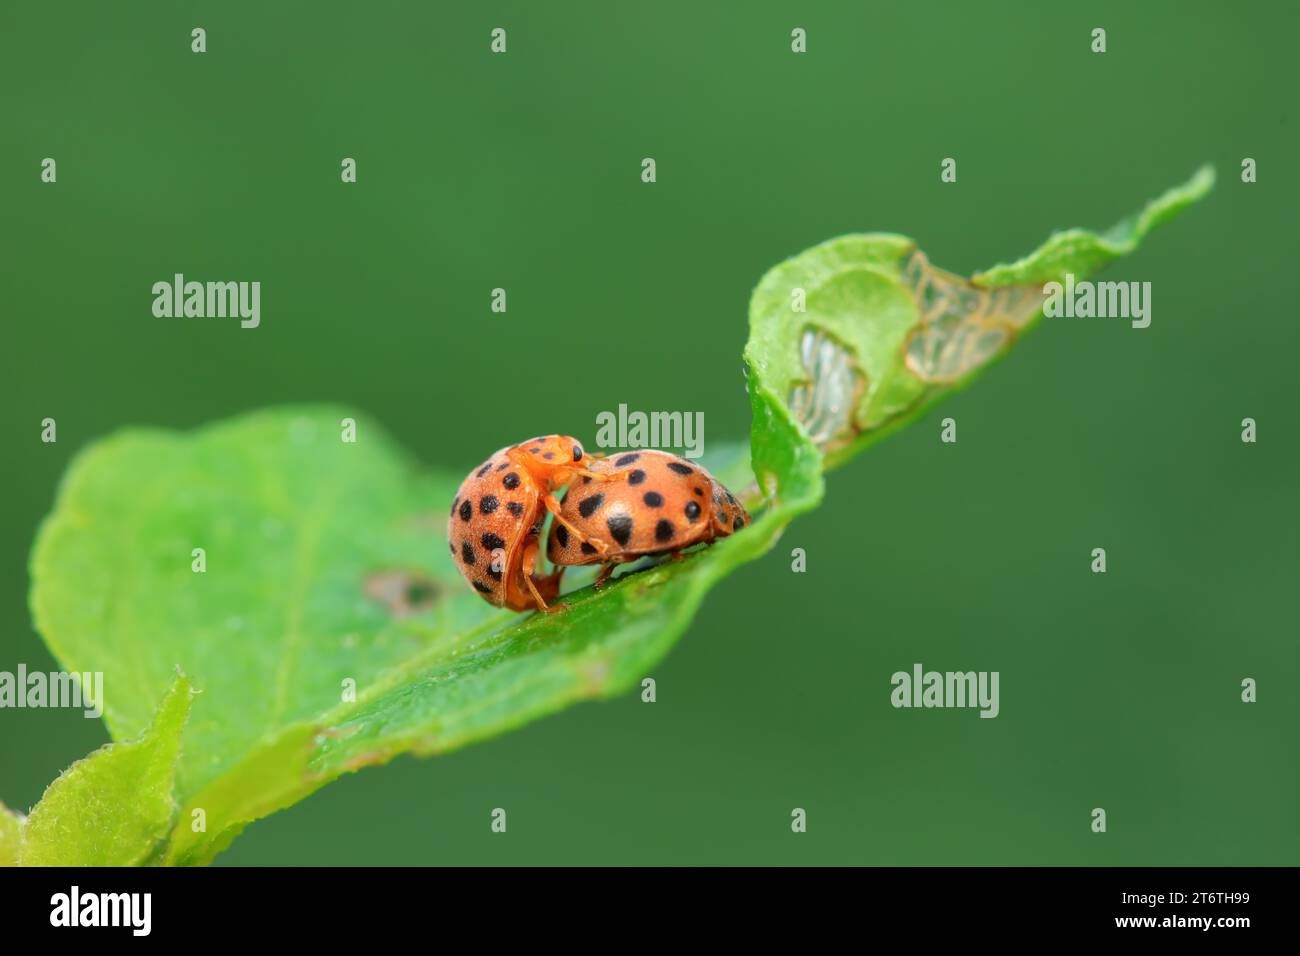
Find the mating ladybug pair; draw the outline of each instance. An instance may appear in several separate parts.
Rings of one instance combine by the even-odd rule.
[[[553,434],[499,450],[463,481],[452,504],[448,528],[449,549],[466,581],[490,603],[515,610],[552,610],[565,566],[603,564],[596,586],[602,585],[616,565],[644,556],[669,553],[676,557],[683,549],[740,531],[750,518],[735,497],[699,465],[661,451],[640,450],[610,458],[588,455],[574,438]],[[548,510],[554,516],[546,556],[555,567],[547,576],[537,572],[541,529]],[[554,492],[567,487],[563,500],[557,500]]]

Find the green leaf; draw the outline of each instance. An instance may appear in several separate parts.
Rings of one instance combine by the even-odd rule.
[[[179,666],[199,689],[176,776],[181,813],[161,858],[167,863],[209,862],[250,822],[292,804],[340,775],[403,753],[435,754],[493,736],[581,700],[627,693],[670,650],[713,585],[737,567],[764,555],[795,516],[818,505],[824,492],[823,471],[917,415],[1001,355],[1039,313],[1041,289],[981,287],[933,267],[906,237],[866,234],[827,242],[771,270],[753,294],[746,354],[753,422],[750,450],[726,448],[705,463],[757,513],[750,527],[682,560],[628,572],[600,592],[578,589],[560,614],[521,615],[495,610],[467,588],[446,553],[446,511],[467,465],[432,471],[418,466],[374,423],[347,409],[307,407],[260,411],[187,434],[131,429],[98,443],[75,461],[34,549],[32,606],[39,631],[67,669],[106,672],[105,719],[116,740],[138,733],[149,718],[145,703],[161,694]],[[1095,247],[1079,241],[1075,258],[1048,242],[1041,262],[1081,272],[1096,259]],[[1134,220],[1131,242],[1182,205],[1174,199]],[[356,419],[356,443],[341,440],[342,421]],[[202,808],[208,827],[196,833],[188,821]],[[1018,276],[1039,274],[1041,265],[1009,267]],[[806,311],[791,308],[796,288],[806,297]]]
[[[75,461],[34,550],[32,606],[37,627],[61,661],[83,661],[105,673],[105,719],[115,739],[132,736],[149,720],[147,704],[181,666],[199,690],[178,778],[179,791],[188,797],[221,777],[270,733],[328,712],[340,701],[345,678],[364,689],[387,671],[422,654],[437,653],[448,636],[467,632],[500,614],[467,590],[447,558],[443,526],[456,483],[449,474],[419,474],[413,462],[376,427],[361,419],[357,444],[341,442],[340,421],[353,413],[322,409],[259,412],[186,434],[130,429],[93,446]]]
[[[259,412],[188,434],[130,430],[98,443],[75,461],[34,551],[32,604],[38,627],[61,662],[83,661],[105,672],[105,718],[115,739],[134,735],[149,717],[141,705],[179,665],[201,690],[187,732],[176,785],[184,807],[166,859],[173,862],[206,862],[250,821],[292,803],[341,774],[409,751],[434,754],[489,736],[581,699],[619,693],[636,683],[677,638],[712,581],[761,551],[772,538],[762,525],[684,562],[648,571],[597,595],[587,590],[563,614],[528,616],[495,610],[466,587],[446,555],[445,512],[464,473],[422,471],[370,421],[343,409],[301,408]],[[744,455],[713,456],[717,473],[737,488],[750,482]],[[357,419],[357,443],[340,440],[342,419]],[[192,809],[203,809],[208,827],[197,834],[188,823]],[[203,548],[204,572],[195,574],[193,549]],[[344,680],[355,681],[356,700],[343,700]]]
[[[230,831],[208,840],[201,834],[178,832],[169,862],[203,863],[237,834],[243,823],[285,807],[342,773],[383,762],[404,751],[430,756],[503,732],[580,700],[613,696],[636,686],[679,638],[707,591],[733,568],[766,552],[784,525],[785,517],[772,512],[757,520],[746,533],[733,536],[685,561],[653,566],[599,593],[586,589],[566,598],[570,605],[563,614],[518,616],[464,633],[373,683],[355,704],[342,704],[315,720],[290,728],[253,753],[221,785],[193,798],[191,806],[220,807],[223,819],[235,821]]]
[[[181,732],[190,709],[191,691],[190,682],[181,676],[165,696],[150,727],[135,741],[108,744],[71,766],[51,784],[22,827],[17,860],[22,866],[121,866],[142,863],[170,831],[176,807],[172,790]]]
[[[1148,204],[1140,213],[1099,234],[1077,229],[1054,234],[1039,250],[1012,264],[995,267],[968,280],[934,267],[910,239],[888,234],[851,235],[834,239],[808,250],[774,268],[758,284],[751,303],[750,336],[745,353],[753,389],[756,382],[765,400],[784,406],[832,467],[915,418],[1005,355],[1019,337],[1042,317],[1043,285],[1071,273],[1080,279],[1113,259],[1132,252],[1147,233],[1208,193],[1215,177],[1208,166],[1185,183]],[[755,444],[769,423],[756,406]]]
[[[26,819],[19,814],[9,809],[0,801],[0,867],[12,867],[17,865],[17,860],[21,828]]]

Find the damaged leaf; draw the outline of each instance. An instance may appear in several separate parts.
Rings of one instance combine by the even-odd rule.
[[[911,419],[999,359],[1042,314],[1044,284],[1073,274],[1080,279],[1135,248],[1147,233],[1205,195],[1213,184],[1213,170],[1206,166],[1185,183],[1152,201],[1138,214],[1101,233],[1075,229],[1054,234],[1038,250],[1013,264],[994,267],[967,280],[933,266],[911,240],[890,233],[842,236],[807,250],[771,270],[756,287],[751,304],[751,332],[745,355],[752,375],[774,400],[787,406],[802,429],[834,465]]]
[[[1052,239],[1034,256],[967,281],[933,267],[908,238],[888,235],[848,236],[820,245],[771,270],[753,294],[746,356],[753,419],[750,448],[713,446],[706,465],[756,513],[751,526],[677,562],[659,563],[625,574],[600,592],[576,590],[561,613],[524,615],[494,609],[466,587],[448,553],[444,518],[467,463],[423,470],[374,423],[347,409],[304,407],[260,411],[189,433],[131,429],[96,444],[74,462],[34,549],[32,602],[37,628],[67,670],[105,672],[105,718],[115,740],[140,734],[179,665],[198,689],[176,772],[177,823],[157,854],[145,832],[136,857],[180,864],[208,863],[250,822],[291,804],[339,776],[407,752],[433,755],[496,735],[582,700],[625,693],[673,646],[716,581],[766,553],[792,518],[818,505],[824,491],[823,471],[915,416],[1008,350],[1039,315],[1042,276],[1070,270],[1083,275],[1205,190],[1201,178],[1160,200],[1122,230]],[[354,418],[356,442],[342,440],[341,423]],[[188,825],[195,809],[207,815],[205,831]]]

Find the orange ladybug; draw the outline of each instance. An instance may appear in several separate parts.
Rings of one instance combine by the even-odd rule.
[[[647,555],[670,553],[677,557],[683,549],[740,531],[750,521],[748,514],[733,494],[698,464],[659,450],[641,450],[594,462],[590,468],[596,475],[621,479],[596,485],[587,477],[569,487],[549,536],[547,554],[553,565],[564,566],[604,563],[596,586],[606,581],[616,565]]]
[[[544,576],[535,573],[544,509],[552,512],[561,523],[560,506],[553,493],[578,477],[606,482],[613,476],[591,470],[598,460],[587,454],[575,438],[552,434],[498,450],[463,480],[453,501],[448,526],[448,547],[464,579],[491,604],[519,611],[536,609],[552,610],[548,602],[557,598],[562,568]],[[576,527],[569,527],[576,541],[586,542],[585,534]],[[593,547],[605,550],[599,541]]]

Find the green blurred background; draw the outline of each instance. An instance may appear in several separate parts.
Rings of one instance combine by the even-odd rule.
[[[221,864],[634,863],[1297,864],[1297,593],[1300,465],[1294,297],[1295,8],[1269,3],[1238,15],[1215,3],[808,4],[254,3],[49,4],[11,1],[0,7],[0,239],[5,314],[0,389],[4,458],[0,562],[0,670],[54,666],[26,610],[28,548],[72,454],[113,429],[142,422],[184,428],[271,403],[337,399],[366,409],[426,461],[461,469],[518,436],[561,430],[594,442],[596,413],[618,408],[704,411],[707,441],[747,435],[741,359],[749,291],[767,267],[845,231],[894,231],[913,236],[936,264],[963,274],[1026,254],[1057,227],[1106,227],[1210,160],[1220,172],[1218,189],[1105,276],[1153,283],[1153,325],[1139,332],[1121,321],[1048,320],[971,389],[830,476],[823,508],[793,525],[774,552],[721,585],[655,676],[659,701],[588,704],[452,755],[365,770],[248,829]],[[0,800],[26,809],[65,766],[108,738],[101,724],[71,711],[0,711]],[[936,669],[1001,671],[1001,715],[891,709],[889,676],[919,661]],[[263,324],[153,318],[151,284],[178,271],[197,279],[261,280]],[[489,54],[489,30],[507,28],[509,53]],[[1090,550],[1108,549],[1109,574],[1089,574]],[[488,832],[494,806],[508,808],[509,834]],[[938,442],[943,416],[958,420],[958,445]],[[341,158],[357,158],[358,184],[339,182]],[[939,161],[958,159],[958,183],[940,184]],[[508,314],[488,311],[494,286],[508,289]],[[1238,440],[1244,416],[1259,421],[1258,444]],[[1239,702],[1245,676],[1259,680],[1259,703]],[[808,54],[789,52],[793,27],[808,30]],[[39,442],[44,417],[58,419],[58,444]],[[808,809],[808,833],[789,832],[794,806]],[[1259,183],[1239,182],[1245,156],[1259,161]],[[58,160],[58,184],[38,181],[45,156]],[[192,27],[207,29],[208,53],[190,53]],[[808,573],[791,573],[789,550],[807,549]],[[658,161],[658,183],[639,182],[644,156]],[[1090,833],[1090,810],[1108,811],[1107,834]],[[1109,31],[1104,56],[1088,49],[1095,26]]]

